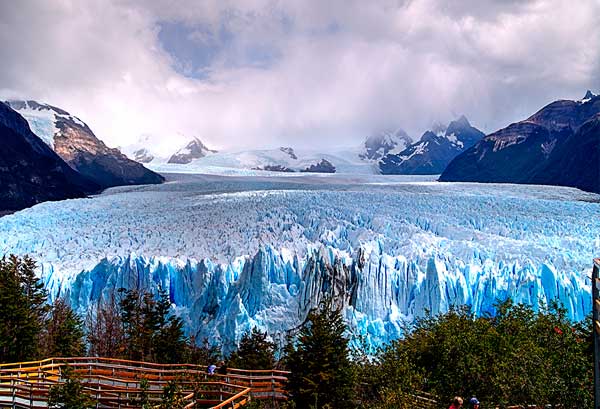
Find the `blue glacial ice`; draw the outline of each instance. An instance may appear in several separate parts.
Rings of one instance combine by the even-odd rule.
[[[510,298],[536,307],[558,297],[574,320],[582,320],[591,309],[589,276],[592,258],[600,252],[600,196],[568,188],[504,185],[450,184],[398,177],[303,176],[279,178],[172,175],[167,185],[115,188],[93,198],[45,203],[0,219],[0,252],[31,255],[40,261],[40,274],[54,296],[66,296],[81,315],[119,288],[163,288],[169,291],[174,311],[184,319],[189,334],[221,343],[230,351],[245,331],[257,326],[279,340],[303,321],[308,311],[328,293],[343,307],[351,336],[375,347],[401,335],[403,325],[428,312],[444,312],[452,305],[469,305],[477,314],[492,313],[495,301]]]

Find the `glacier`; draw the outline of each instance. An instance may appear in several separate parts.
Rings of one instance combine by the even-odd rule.
[[[0,218],[0,252],[32,255],[39,263],[39,273],[53,297],[64,296],[82,316],[122,288],[167,289],[175,312],[184,320],[187,334],[221,344],[226,352],[233,349],[243,333],[254,327],[267,331],[279,344],[304,321],[307,312],[329,294],[343,309],[350,337],[372,349],[402,335],[403,327],[426,313],[446,312],[453,305],[469,305],[476,314],[494,314],[494,302],[508,298],[536,307],[559,298],[573,320],[583,320],[591,310],[590,262],[600,251],[600,196],[565,187],[435,182],[431,177],[320,175],[254,177],[171,174],[166,184],[112,188],[92,198],[46,203]]]

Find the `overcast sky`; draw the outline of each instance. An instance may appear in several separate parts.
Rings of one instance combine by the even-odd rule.
[[[404,127],[414,139],[435,122],[446,122],[463,113],[486,133],[528,116],[545,104],[559,98],[580,99],[588,88],[600,92],[600,0],[543,0],[530,2],[506,0],[393,0],[314,0],[173,0],[169,1],[89,0],[0,1],[0,97],[37,99],[64,108],[87,122],[99,137],[112,146],[130,144],[147,135],[166,152],[177,146],[187,137],[197,136],[214,148],[290,146],[350,146],[359,144],[367,134],[387,128]]]

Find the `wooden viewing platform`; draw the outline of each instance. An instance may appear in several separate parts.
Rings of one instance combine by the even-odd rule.
[[[162,401],[163,389],[170,381],[178,386],[178,398],[185,408],[237,408],[243,406],[252,399],[264,399],[276,401],[286,400],[287,396],[284,388],[287,381],[288,372],[275,370],[245,370],[229,368],[226,374],[207,375],[205,366],[189,364],[160,364],[107,358],[83,357],[81,358],[51,358],[39,361],[25,362],[0,365],[0,407],[23,408],[46,408],[50,388],[65,381],[63,374],[64,368],[68,365],[79,379],[88,395],[97,402],[96,408],[139,408],[142,397],[147,396],[149,404],[157,407]]]

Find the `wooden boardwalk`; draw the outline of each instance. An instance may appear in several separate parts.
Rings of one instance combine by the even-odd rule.
[[[106,358],[84,357],[82,358],[53,358],[37,361],[0,365],[0,407],[23,408],[46,408],[50,387],[64,382],[63,371],[68,365],[79,379],[87,394],[97,402],[97,408],[139,408],[144,397],[153,406],[161,404],[164,387],[171,383],[177,384],[178,398],[184,408],[237,408],[243,406],[252,399],[266,399],[274,401],[287,400],[285,389],[288,372],[273,370],[254,370],[228,369],[228,373],[209,376],[206,372],[206,367],[189,364],[159,364]]]

